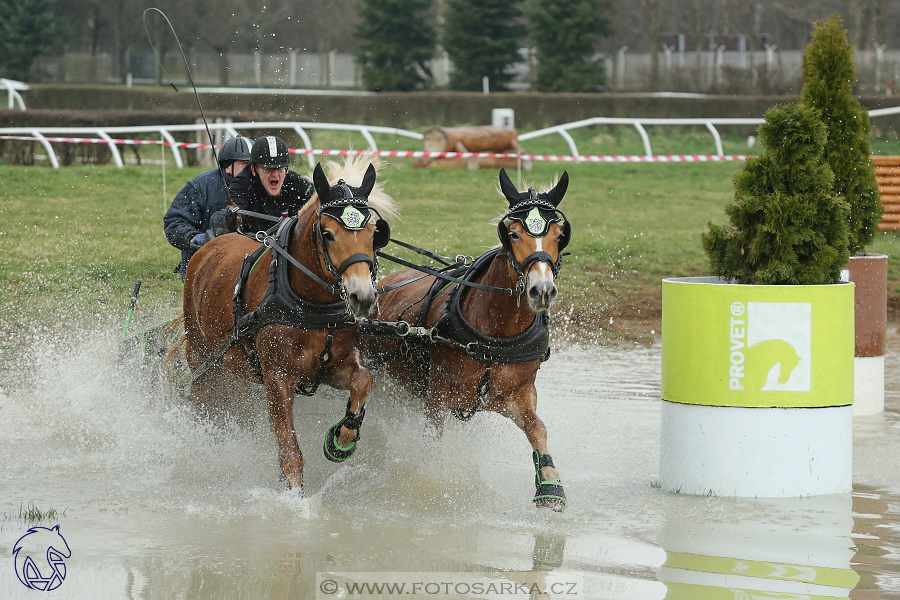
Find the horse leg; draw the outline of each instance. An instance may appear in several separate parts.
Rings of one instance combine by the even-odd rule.
[[[293,418],[293,394],[294,388],[282,379],[275,377],[265,377],[266,396],[269,416],[278,444],[281,469],[291,489],[302,491],[303,457],[295,433]]]
[[[536,412],[537,394],[534,386],[530,385],[520,389],[517,399],[511,399],[506,403],[505,412],[525,434],[533,449],[532,458],[535,468],[535,479],[536,493],[533,499],[535,506],[549,508],[560,513],[566,507],[566,497],[547,447],[547,436],[546,427]]]
[[[365,401],[372,387],[374,380],[373,375],[363,367],[357,352],[355,358],[355,367],[349,376],[349,382],[350,396],[343,419],[328,430],[323,448],[324,457],[333,462],[343,462],[352,456],[356,449],[356,443],[360,436],[359,431],[365,415]]]

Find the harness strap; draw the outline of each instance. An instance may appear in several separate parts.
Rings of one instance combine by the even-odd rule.
[[[261,363],[255,345],[251,345],[250,352],[246,349],[244,344],[240,337],[236,337],[235,343],[247,361],[254,376],[258,383],[264,383]]]
[[[389,285],[376,288],[376,292],[380,294],[408,285],[416,281],[423,279],[429,275],[423,275],[413,279]]]
[[[481,408],[483,402],[490,390],[490,376],[492,363],[487,362],[485,372],[477,388],[477,396],[474,405],[468,409],[464,409],[457,407],[451,407],[450,410],[454,417],[462,421],[469,421]]]
[[[321,383],[325,371],[332,359],[332,345],[334,334],[334,329],[333,327],[328,330],[325,346],[319,357],[320,367],[312,384],[307,386],[301,385],[297,385],[297,392],[305,396],[313,396]]]
[[[239,214],[253,217],[274,222],[279,222],[286,217],[277,217],[270,215],[262,213],[247,210],[243,209],[239,209],[235,211],[232,211]]]
[[[484,285],[448,275],[431,267],[424,265],[419,265],[395,257],[379,251],[377,255],[407,267],[409,267],[440,279],[451,282],[478,289],[510,296],[520,296],[523,292],[516,290]]]
[[[400,246],[413,251],[419,254],[433,259],[447,266],[453,266],[454,263],[450,263],[450,258],[439,255],[425,249],[417,247],[408,243],[397,240],[391,237],[389,241]],[[456,262],[459,262],[460,255],[458,256]]]
[[[375,262],[372,257],[364,253],[357,253],[352,255],[342,262],[337,268],[338,275],[342,275],[348,267],[355,263],[362,262],[368,263],[370,265],[370,269],[375,270]]]
[[[337,285],[328,284],[307,268],[298,261],[279,245],[274,238],[267,237],[265,242],[268,247],[282,256],[291,264],[316,282],[331,294],[340,295],[340,289]]]

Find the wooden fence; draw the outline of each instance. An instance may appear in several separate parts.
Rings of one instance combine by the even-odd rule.
[[[884,208],[884,214],[878,229],[885,231],[900,231],[900,156],[871,156],[876,168],[876,175],[880,197]]]

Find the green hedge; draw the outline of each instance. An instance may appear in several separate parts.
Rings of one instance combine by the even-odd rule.
[[[295,119],[325,122],[341,122],[409,128],[490,123],[491,108],[513,108],[516,113],[516,127],[523,131],[599,116],[629,117],[761,117],[769,107],[794,98],[767,96],[752,97],[712,96],[705,98],[664,98],[633,94],[565,94],[442,92],[412,92],[408,93],[385,93],[366,96],[322,96],[246,94],[201,94],[201,100],[208,115],[216,113],[242,119]],[[159,111],[167,115],[177,115],[181,110],[199,114],[193,94],[164,88],[128,88],[117,86],[84,86],[35,85],[22,95],[29,109]]]
[[[319,96],[251,94],[202,94],[201,99],[208,117],[229,117],[236,120],[295,120],[363,124],[418,129],[429,127],[490,124],[491,108],[514,108],[516,115],[516,128],[523,131],[595,117],[700,118],[759,118],[774,105],[797,100],[794,96],[709,96],[701,98],[654,97],[642,94],[568,94],[441,92],[413,92],[409,93],[385,93],[366,96]],[[176,92],[168,88],[36,84],[22,94],[29,111],[0,111],[2,126],[148,124],[190,123],[200,116],[194,95],[186,91]],[[872,121],[877,135],[884,136],[900,133],[900,117],[882,117]],[[891,98],[859,98],[865,108],[871,109],[897,105]],[[734,128],[719,128],[724,133],[755,134],[754,125]],[[54,112],[41,113],[41,109]]]

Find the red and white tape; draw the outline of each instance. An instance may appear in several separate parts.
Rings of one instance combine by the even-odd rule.
[[[512,158],[536,161],[571,162],[624,163],[714,162],[742,161],[747,159],[748,155],[656,155],[652,156],[638,155],[538,155],[506,153],[436,152],[413,151],[330,150],[323,149],[290,149],[289,153],[304,155],[338,156],[357,155],[375,155],[383,157],[430,158]],[[0,135],[0,140],[41,141],[64,143],[77,143],[129,145],[159,145],[187,149],[210,149],[212,145],[199,143],[173,143],[160,140],[138,140],[87,138],[18,136]]]

